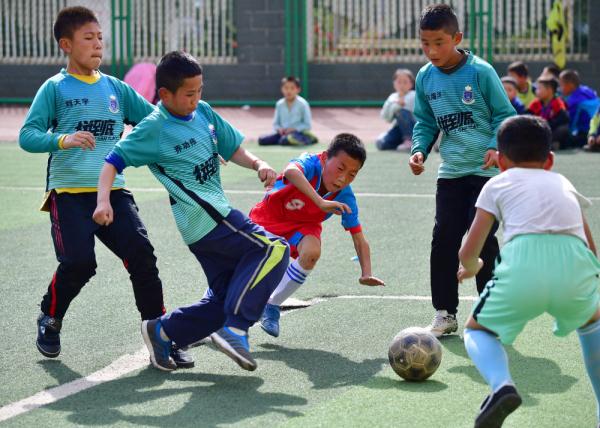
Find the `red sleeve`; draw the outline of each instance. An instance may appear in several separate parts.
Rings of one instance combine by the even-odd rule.
[[[356,226],[351,228],[346,228],[346,230],[350,232],[353,235],[362,232],[362,228],[361,225]]]

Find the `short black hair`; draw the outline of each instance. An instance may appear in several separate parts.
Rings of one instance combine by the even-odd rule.
[[[286,83],[291,82],[289,83],[294,83],[299,90],[301,87],[300,80],[298,77],[294,76],[286,76],[281,79],[281,86],[282,86]]]
[[[511,85],[516,89],[518,89],[518,85],[516,80],[513,77],[509,76],[505,76],[501,78],[501,82],[504,83],[510,84]]]
[[[420,21],[420,30],[443,30],[447,33],[453,35],[460,31],[457,17],[453,9],[449,5],[443,4],[433,4],[435,5],[430,5],[424,8],[421,14]]]
[[[572,69],[566,69],[560,73],[559,78],[564,81],[567,82],[571,83],[577,87],[580,86],[581,82],[580,77],[577,71]]]
[[[543,74],[539,76],[536,82],[539,86],[539,84],[545,85],[553,90],[553,92],[557,92],[559,85],[559,80],[551,74],[547,73],[548,74]]]
[[[521,61],[515,61],[510,64],[507,69],[507,72],[512,72],[516,74],[521,77],[528,77],[529,75],[529,71],[527,65]]]
[[[360,162],[362,168],[366,160],[366,151],[364,145],[358,137],[349,133],[340,133],[333,138],[327,149],[328,158],[335,157],[338,153],[342,151],[352,158]]]
[[[99,23],[97,18],[93,11],[85,7],[79,6],[74,7],[67,7],[59,11],[53,27],[53,33],[57,42],[59,42],[61,38],[72,38],[75,31],[87,23],[92,22]]]
[[[516,163],[523,162],[544,162],[548,157],[551,150],[552,136],[552,132],[546,120],[540,117],[529,115],[519,115],[510,117],[503,121],[499,128],[497,136],[498,146],[498,151],[512,161]]]
[[[543,73],[549,73],[555,76],[555,77],[559,77],[561,70],[559,66],[554,63],[548,65],[543,69]]]
[[[202,67],[194,57],[188,53],[181,51],[171,51],[162,57],[156,69],[156,89],[165,88],[174,94],[178,88],[182,86],[184,79],[197,76],[202,74]]]

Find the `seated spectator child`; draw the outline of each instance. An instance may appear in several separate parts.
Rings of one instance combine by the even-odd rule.
[[[518,88],[517,83],[515,79],[509,76],[506,76],[501,78],[502,83],[504,87],[506,93],[512,105],[515,109],[518,114],[524,114],[527,110],[521,101],[518,96]]]
[[[583,109],[577,114],[578,111],[581,107],[581,103],[588,100],[598,100],[597,92],[587,86],[581,84],[579,75],[576,70],[568,69],[561,72],[559,78],[559,82],[563,98],[566,104],[570,119],[570,129],[573,135],[573,144],[577,147],[583,146],[586,142],[590,125],[590,122],[593,111],[589,113]]]
[[[528,113],[541,117],[547,121],[552,131],[553,149],[556,150],[570,147],[569,116],[564,103],[560,98],[556,96],[556,91],[558,87],[558,80],[551,75],[541,75],[537,80],[536,97],[532,103],[528,106]]]
[[[283,97],[276,103],[274,121],[274,133],[260,137],[258,141],[259,145],[297,145],[301,146],[315,144],[319,141],[310,131],[311,125],[311,116],[310,107],[307,101],[299,95],[301,88],[300,81],[297,77],[291,76],[283,78],[281,82],[281,90]]]
[[[522,61],[517,61],[510,64],[507,70],[507,74],[515,79],[517,83],[518,92],[518,96],[524,106],[529,106],[536,96],[536,90],[535,86],[530,80],[528,68]]]
[[[590,121],[588,139],[587,145],[583,147],[584,151],[600,152],[600,106]]]
[[[413,115],[415,100],[415,90],[414,92],[415,79],[413,73],[407,69],[398,69],[394,74],[393,86],[395,90],[386,100],[381,111],[381,117],[388,122],[393,123],[393,127],[380,137],[376,142],[377,148],[381,150],[393,150],[410,151],[411,147],[412,133],[414,126],[416,122]]]

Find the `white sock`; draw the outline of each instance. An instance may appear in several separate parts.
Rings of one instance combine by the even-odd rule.
[[[279,306],[297,290],[305,281],[312,270],[307,270],[301,267],[297,259],[296,258],[288,267],[283,277],[267,303]]]

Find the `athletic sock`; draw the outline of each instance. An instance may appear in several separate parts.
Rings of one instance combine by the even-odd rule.
[[[577,330],[583,354],[585,365],[596,396],[598,408],[598,421],[600,421],[600,319],[591,324]]]
[[[469,356],[486,382],[494,392],[506,384],[513,384],[509,370],[507,355],[500,341],[492,334],[485,330],[464,329],[464,340],[466,349]]]
[[[307,270],[301,267],[297,259],[296,258],[288,267],[283,277],[271,296],[268,302],[270,304],[279,306],[297,290],[305,281],[312,270]]]

